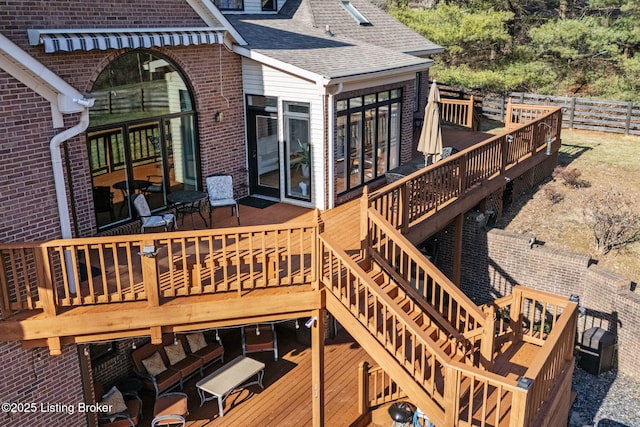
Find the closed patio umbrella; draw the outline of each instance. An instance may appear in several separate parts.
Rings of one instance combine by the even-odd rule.
[[[438,104],[441,100],[435,79],[430,88],[428,100],[425,110],[424,120],[418,144],[417,150],[423,153],[425,157],[425,166],[428,165],[429,156],[435,162],[441,159],[442,151],[442,137],[440,125],[440,117]]]

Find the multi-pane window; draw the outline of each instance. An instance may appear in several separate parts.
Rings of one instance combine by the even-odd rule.
[[[122,55],[109,64],[98,77],[91,93],[96,101],[90,112],[90,125],[86,132],[90,167],[93,187],[93,198],[98,228],[103,228],[133,219],[135,215],[132,205],[132,196],[141,194],[146,197],[152,210],[164,208],[168,205],[167,195],[174,191],[186,189],[199,189],[195,117],[191,95],[181,74],[169,60],[148,52],[139,51]]]
[[[244,7],[243,0],[214,0],[214,3],[217,8],[221,10],[244,10]]]
[[[399,165],[402,94],[401,89],[395,89],[338,101],[336,107],[337,112],[336,135],[336,141],[334,163],[336,182],[336,190],[338,194],[351,190],[377,178]]]

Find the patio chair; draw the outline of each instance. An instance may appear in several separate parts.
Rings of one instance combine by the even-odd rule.
[[[99,404],[103,407],[108,407],[112,410],[103,413],[99,413],[98,417],[99,427],[133,427],[137,426],[142,416],[142,401],[135,392],[120,392],[115,386],[103,395],[104,388],[97,384],[95,385],[96,395],[101,397]]]
[[[95,209],[96,213],[108,212],[111,220],[114,220],[114,194],[108,186],[93,186],[93,196]]]
[[[164,189],[163,188],[163,175],[147,175],[146,179],[151,183],[143,189],[143,193],[163,193]]]
[[[234,197],[233,184],[232,177],[229,175],[212,175],[205,178],[209,200],[209,208],[210,224],[212,224],[212,213],[215,208],[229,206],[233,209],[231,213],[233,215],[235,209],[238,225],[240,225],[239,212],[239,207],[238,203]]]
[[[187,394],[180,392],[170,392],[158,396],[155,401],[153,414],[154,416],[151,423],[151,427],[162,426],[179,426],[184,427],[186,422],[184,418],[188,415]]]
[[[177,228],[175,216],[172,214],[166,214],[152,215],[146,199],[144,195],[137,194],[133,196],[133,204],[141,221],[141,232],[144,233],[146,228],[164,227],[166,232]]]
[[[277,337],[274,323],[270,323],[268,324],[260,324],[245,326],[241,327],[241,338],[243,355],[249,353],[270,351],[274,351],[274,360],[278,361],[278,352]]]

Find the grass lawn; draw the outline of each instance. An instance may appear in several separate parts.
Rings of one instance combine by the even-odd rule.
[[[576,131],[563,129],[559,164],[570,169],[576,168],[580,173],[580,179],[587,183],[587,187],[577,188],[565,185],[561,179],[551,179],[525,194],[505,211],[497,226],[506,230],[518,233],[533,233],[538,241],[544,242],[547,246],[566,249],[572,252],[588,254],[603,268],[629,278],[636,283],[640,283],[640,242],[636,242],[620,250],[614,250],[605,255],[596,250],[593,232],[587,223],[584,212],[594,205],[606,192],[619,191],[623,197],[633,200],[637,207],[636,214],[640,216],[640,137],[627,136],[598,132]],[[560,201],[552,201],[551,194],[557,195]]]

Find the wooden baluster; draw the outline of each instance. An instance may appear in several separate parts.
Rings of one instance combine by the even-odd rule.
[[[359,414],[363,415],[368,413],[369,409],[369,367],[370,369],[368,362],[363,361],[359,364],[358,371],[359,384],[358,391],[358,404]]]
[[[405,181],[400,188],[399,203],[398,209],[401,216],[401,223],[402,227],[400,229],[402,234],[406,234],[408,232],[409,226],[410,202],[409,197],[409,188],[412,184],[411,181]]]

